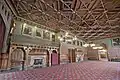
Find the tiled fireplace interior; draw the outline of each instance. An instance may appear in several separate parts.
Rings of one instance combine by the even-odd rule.
[[[37,56],[31,56],[31,58],[30,65],[34,67],[45,67],[46,65],[46,56],[44,55],[39,55],[41,56],[35,55]]]

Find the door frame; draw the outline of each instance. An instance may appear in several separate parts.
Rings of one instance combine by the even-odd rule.
[[[21,62],[22,64],[22,70],[24,70],[25,63],[26,57],[26,52],[23,47],[16,47],[11,53],[12,56],[12,52],[16,49],[21,49],[23,52],[23,61]],[[12,58],[12,57],[13,56],[9,57]],[[10,62],[11,62],[11,61],[10,60]],[[11,66],[12,66],[12,65],[11,64]]]

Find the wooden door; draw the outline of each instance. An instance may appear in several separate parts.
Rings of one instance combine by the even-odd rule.
[[[58,60],[59,62],[58,57],[59,57],[57,51],[53,50],[51,56],[51,65],[58,65]]]
[[[73,49],[68,49],[68,55],[69,63],[75,62],[76,60],[75,50]]]
[[[50,54],[49,56],[49,51],[47,49],[46,54],[47,52],[46,63],[49,68],[49,61],[50,57],[49,59]]]
[[[68,49],[68,59],[70,64],[72,62],[71,57],[72,54],[71,49]]]
[[[75,49],[72,49],[72,62],[76,62],[76,60]]]
[[[26,54],[25,56],[25,50],[24,52],[23,48],[18,48],[14,50],[11,54],[11,67],[14,68],[20,67],[23,71],[24,68],[24,64],[25,58]]]

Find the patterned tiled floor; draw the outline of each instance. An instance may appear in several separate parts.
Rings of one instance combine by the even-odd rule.
[[[10,73],[0,74],[0,80],[120,80],[120,63],[118,62],[110,62],[94,61],[86,61],[88,62],[75,63],[63,65],[50,67],[48,68],[43,68],[30,70],[24,71],[14,72]]]

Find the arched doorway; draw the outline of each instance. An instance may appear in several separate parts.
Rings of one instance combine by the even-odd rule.
[[[55,50],[53,50],[51,56],[51,64],[52,66],[60,64],[57,62],[59,62],[58,57],[59,57],[57,51]]]
[[[26,56],[24,48],[18,47],[11,53],[11,68],[13,69],[20,70],[24,70],[25,56]]]
[[[104,61],[108,61],[109,57],[108,56],[108,49],[106,44],[104,43],[103,43],[99,45],[103,47],[104,48],[98,51],[99,55],[99,60]]]

